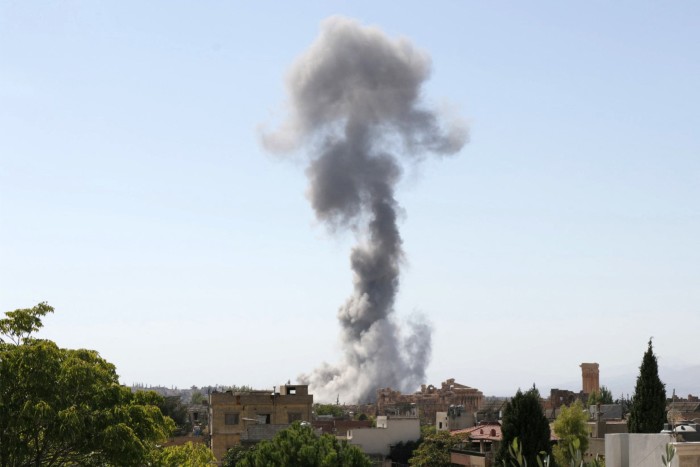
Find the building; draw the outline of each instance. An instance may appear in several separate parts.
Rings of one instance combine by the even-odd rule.
[[[588,447],[584,455],[584,460],[588,461],[605,455],[606,449],[606,441],[607,435],[614,434],[625,434],[628,430],[626,421],[622,417],[622,407],[618,404],[597,404],[599,405],[589,407],[590,422],[586,422],[590,437]]]
[[[600,393],[599,374],[599,363],[580,363],[582,379],[582,387],[581,391],[577,393],[570,390],[554,388],[550,390],[550,396],[548,400],[544,401],[543,408],[548,419],[553,420],[559,415],[559,409],[563,406],[569,406],[577,400],[580,400],[585,407],[589,397],[593,392]]]
[[[413,394],[403,394],[390,388],[382,388],[377,390],[377,411],[379,415],[403,415],[417,413],[421,424],[431,424],[435,423],[437,412],[447,412],[450,406],[461,406],[466,413],[473,414],[481,407],[484,397],[480,390],[457,383],[452,379],[448,379],[438,388],[432,385],[422,385],[420,391]]]
[[[311,421],[312,415],[313,396],[309,394],[307,385],[287,385],[280,385],[279,391],[260,390],[241,392],[212,392],[209,396],[209,429],[211,448],[216,458],[221,460],[229,448],[242,443],[254,443],[271,438],[279,431],[287,427],[294,421]]]
[[[398,417],[378,416],[376,420],[376,428],[356,428],[347,431],[347,440],[349,444],[354,445],[361,449],[365,454],[375,458],[384,458],[390,454],[391,446],[395,445],[401,442],[417,441],[421,437],[419,418],[411,417]]]
[[[317,416],[315,420],[312,421],[312,426],[315,430],[319,430],[324,434],[330,434],[334,436],[344,436],[349,430],[361,428],[371,428],[373,423],[372,420],[358,420],[333,418],[332,416]]]
[[[671,402],[667,404],[666,410],[668,415],[669,421],[676,424],[682,421],[700,421],[700,402],[692,400],[693,398],[698,399],[690,394],[687,400],[675,398]]]
[[[636,434],[608,434],[605,438],[605,461],[606,467],[654,467],[662,465],[662,458],[666,453],[666,446],[671,443],[675,450],[675,457],[671,465],[683,467],[700,465],[700,442],[679,442],[669,433]]]
[[[575,393],[569,390],[564,390],[556,388],[552,388],[550,391],[550,398],[549,396],[550,407],[555,415],[556,417],[556,410],[564,406],[569,406],[577,400],[581,400],[584,393]],[[581,402],[585,404],[586,400]]]
[[[208,406],[205,404],[190,404],[187,408],[189,422],[192,428],[192,432],[197,436],[201,436],[205,432],[208,427]]]
[[[508,399],[503,397],[486,397],[483,401],[480,408],[475,413],[475,424],[479,424],[483,422],[498,422],[502,417],[503,412],[508,402]]]
[[[450,431],[457,430],[473,426],[476,424],[475,419],[475,414],[465,410],[463,406],[450,406],[446,412],[441,411],[436,413],[435,427],[437,431]]]
[[[478,453],[492,460],[494,453],[498,451],[503,438],[501,425],[497,422],[485,422],[475,426],[451,432],[452,436],[457,437],[465,441],[469,441],[474,446],[478,444]],[[454,460],[451,462],[461,465],[470,465],[468,464],[461,464]],[[463,458],[464,454],[456,457]],[[459,451],[463,454],[467,451]]]
[[[583,363],[580,365],[582,372],[582,390],[586,395],[590,395],[594,392],[599,393],[600,391],[599,380],[599,363]]]

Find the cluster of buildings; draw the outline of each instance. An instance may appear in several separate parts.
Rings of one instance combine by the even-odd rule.
[[[420,439],[422,425],[434,425],[437,430],[446,430],[461,441],[451,453],[451,464],[478,467],[494,466],[494,457],[503,439],[500,422],[507,398],[486,397],[478,389],[457,383],[454,379],[448,379],[439,386],[425,385],[416,393],[404,394],[391,388],[377,389],[376,403],[359,406],[343,406],[344,416],[318,415],[314,413],[313,397],[307,385],[283,384],[270,390],[211,390],[204,403],[190,407],[189,415],[198,440],[209,445],[217,459],[222,460],[229,448],[239,445],[249,445],[272,438],[276,433],[297,421],[308,424],[320,433],[328,433],[357,446],[374,460],[376,465],[392,465],[390,457],[392,446]],[[608,467],[637,466],[633,452],[665,447],[670,434],[674,440],[694,441],[696,425],[680,421],[700,418],[700,402],[696,396],[682,399],[674,397],[669,404],[669,420],[673,415],[678,427],[639,447],[627,432],[627,425],[620,405],[615,404],[591,406],[588,426],[590,437],[586,458],[606,457]],[[600,392],[598,363],[583,363],[582,368],[582,390],[577,392],[552,388],[549,398],[541,400],[543,412],[553,422],[562,407],[580,399],[585,405],[591,392]],[[679,426],[688,431],[679,435]]]

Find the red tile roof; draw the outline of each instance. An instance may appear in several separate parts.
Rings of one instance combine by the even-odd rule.
[[[464,429],[456,430],[450,432],[451,436],[467,437],[472,440],[497,441],[502,441],[503,437],[502,432],[501,425],[497,423],[488,423]],[[552,441],[558,441],[559,438],[551,430],[550,439]]]
[[[473,440],[501,441],[503,437],[500,424],[494,423],[496,424],[487,424],[479,425],[465,429],[451,431],[451,436],[468,437]]]

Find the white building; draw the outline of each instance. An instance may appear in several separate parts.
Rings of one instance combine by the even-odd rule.
[[[390,452],[391,446],[398,444],[400,442],[416,441],[421,437],[419,419],[417,418],[390,418],[386,416],[377,416],[377,428],[358,428],[347,431],[347,439],[348,443],[356,446],[362,450],[365,454],[387,456]]]
[[[666,452],[666,445],[675,441],[670,434],[663,433],[651,434],[636,434],[623,433],[619,434],[605,434],[605,459],[606,467],[657,467],[662,465],[662,457]],[[678,459],[674,459],[673,466],[678,466]]]

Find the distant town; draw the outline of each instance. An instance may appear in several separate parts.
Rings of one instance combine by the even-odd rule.
[[[180,431],[165,445],[180,445],[188,442],[199,443],[209,447],[216,459],[224,459],[229,451],[236,448],[248,449],[263,441],[268,441],[295,423],[307,424],[320,434],[328,434],[359,448],[376,465],[394,466],[411,465],[403,447],[419,445],[427,430],[447,433],[455,440],[449,451],[449,465],[468,466],[492,466],[503,442],[503,416],[510,398],[484,395],[479,389],[449,379],[437,385],[425,384],[415,393],[404,394],[392,388],[377,388],[375,402],[359,404],[316,404],[308,386],[289,382],[267,389],[255,389],[244,386],[208,386],[183,389],[138,384],[132,386],[132,391],[154,391],[170,401],[169,406],[181,410],[176,416]],[[552,425],[567,407],[578,404],[586,410],[585,426],[589,444],[581,456],[582,460],[606,459],[606,451],[618,453],[627,448],[626,463],[608,458],[605,466],[644,465],[628,462],[636,447],[630,443],[628,425],[631,402],[628,398],[613,399],[612,393],[599,381],[599,363],[581,363],[581,388],[552,388],[548,396],[542,395],[538,400],[542,413]],[[675,442],[699,443],[700,397],[690,394],[684,397],[673,394],[667,401],[665,409],[669,422],[664,428],[668,434],[659,433],[654,449],[662,449],[672,436]],[[559,438],[552,430],[552,440],[555,444]]]

